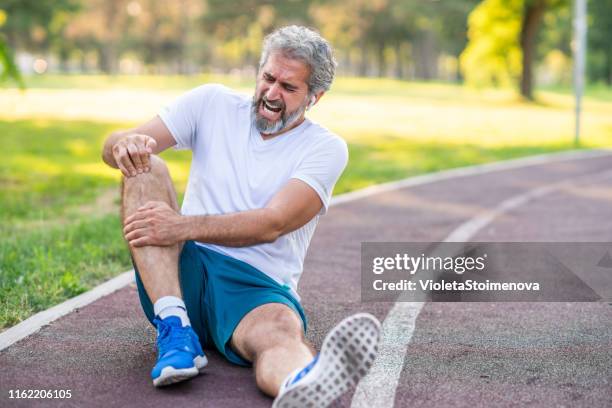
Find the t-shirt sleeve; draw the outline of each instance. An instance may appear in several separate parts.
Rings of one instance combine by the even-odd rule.
[[[193,149],[200,121],[206,120],[206,115],[211,113],[209,107],[212,100],[219,90],[219,85],[210,84],[200,86],[189,91],[180,96],[168,105],[161,109],[158,114],[171,133],[177,143],[175,147],[178,149]]]
[[[320,214],[326,214],[330,202],[334,186],[347,165],[348,159],[348,149],[346,143],[340,138],[335,137],[323,143],[318,144],[305,158],[293,173],[291,178],[302,180],[315,190],[319,196],[323,204]]]

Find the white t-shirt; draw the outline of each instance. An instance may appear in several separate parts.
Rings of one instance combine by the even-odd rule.
[[[297,127],[279,136],[267,140],[263,139],[251,120],[251,98],[233,91],[221,85],[209,84],[191,90],[163,109],[159,115],[177,142],[176,149],[192,149],[193,155],[189,178],[181,210],[183,215],[206,215],[223,214],[263,208],[276,193],[292,178],[302,180],[317,192],[323,204],[321,212],[298,230],[281,236],[274,242],[239,248],[203,243],[199,244],[247,263],[266,274],[282,285],[287,285],[297,297],[298,280],[302,272],[305,255],[320,215],[325,213],[329,204],[334,185],[347,164],[348,154],[346,143],[342,139],[321,126],[307,119]]]

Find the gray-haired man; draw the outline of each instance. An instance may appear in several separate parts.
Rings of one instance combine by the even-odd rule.
[[[158,361],[152,372],[153,384],[162,386],[193,377],[208,363],[200,345],[215,346],[229,361],[239,365],[254,365],[257,385],[264,392],[276,398],[275,406],[326,406],[364,376],[374,360],[380,324],[369,314],[350,315],[328,334],[317,357],[304,338],[306,321],[297,292],[297,283],[302,272],[303,260],[319,217],[326,212],[334,185],[348,162],[347,146],[341,138],[303,116],[316,103],[331,86],[336,68],[330,45],[314,31],[296,25],[277,30],[265,39],[253,100],[219,85],[205,85],[188,92],[159,113],[154,119],[136,128],[112,134],[105,143],[103,157],[105,162],[123,173],[122,205],[124,233],[133,257],[140,297],[145,314],[158,330]],[[156,154],[172,146],[194,151],[189,179],[181,211],[165,164]]]

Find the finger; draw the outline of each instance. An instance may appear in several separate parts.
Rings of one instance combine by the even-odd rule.
[[[157,143],[156,140],[150,137],[147,137],[145,140],[145,147],[149,153],[153,153],[154,149],[157,147]]]
[[[140,229],[145,228],[149,225],[148,224],[145,220],[135,220],[125,225],[123,231],[125,236],[127,233]]]
[[[121,162],[128,172],[129,174],[127,175],[128,177],[137,175],[137,172],[131,159],[129,155],[127,150],[125,150],[125,154],[121,156]]]
[[[142,161],[140,157],[139,150],[136,144],[130,143],[127,147],[128,152],[130,156],[132,162],[133,162],[137,172],[141,173],[143,172],[143,168]]]
[[[125,218],[124,223],[126,226],[131,223],[137,220],[142,220],[146,218],[148,214],[147,212],[137,210],[136,212]]]
[[[145,146],[140,145],[142,146],[139,146],[139,153],[142,161],[143,171],[145,172],[149,172],[150,170],[150,157],[151,151]]]
[[[163,204],[163,202],[155,201],[148,201],[142,206],[138,208],[138,211],[143,211],[149,209],[153,209],[159,207]]]
[[[129,241],[129,245],[133,247],[141,247],[149,245],[152,245],[152,242],[150,238],[146,237],[140,237],[142,238],[138,238],[131,241]]]
[[[113,156],[118,167],[122,173],[125,177],[130,177],[130,174],[127,168],[123,165],[122,160],[122,155],[127,153],[123,146],[118,146],[113,152]]]
[[[132,176],[131,175],[129,171],[121,162],[117,162],[118,167],[122,173],[124,177],[128,178],[128,177]]]
[[[141,229],[137,230],[136,230],[124,235],[125,239],[129,242],[142,237],[146,237],[148,236],[146,230]]]

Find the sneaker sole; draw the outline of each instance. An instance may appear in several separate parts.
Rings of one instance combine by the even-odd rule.
[[[179,369],[177,369],[171,366],[166,367],[161,370],[160,376],[153,380],[153,385],[156,387],[160,387],[169,385],[190,379],[198,375],[201,370],[206,366],[208,362],[206,356],[196,356],[193,361],[194,363],[194,367]]]
[[[348,317],[339,323],[326,337],[323,343],[317,364],[313,369],[312,380],[289,389],[273,404],[273,408],[299,408],[310,407],[315,408],[326,407],[360,381],[367,373],[371,367],[376,357],[380,335],[380,324],[374,316],[364,313],[360,313]]]

